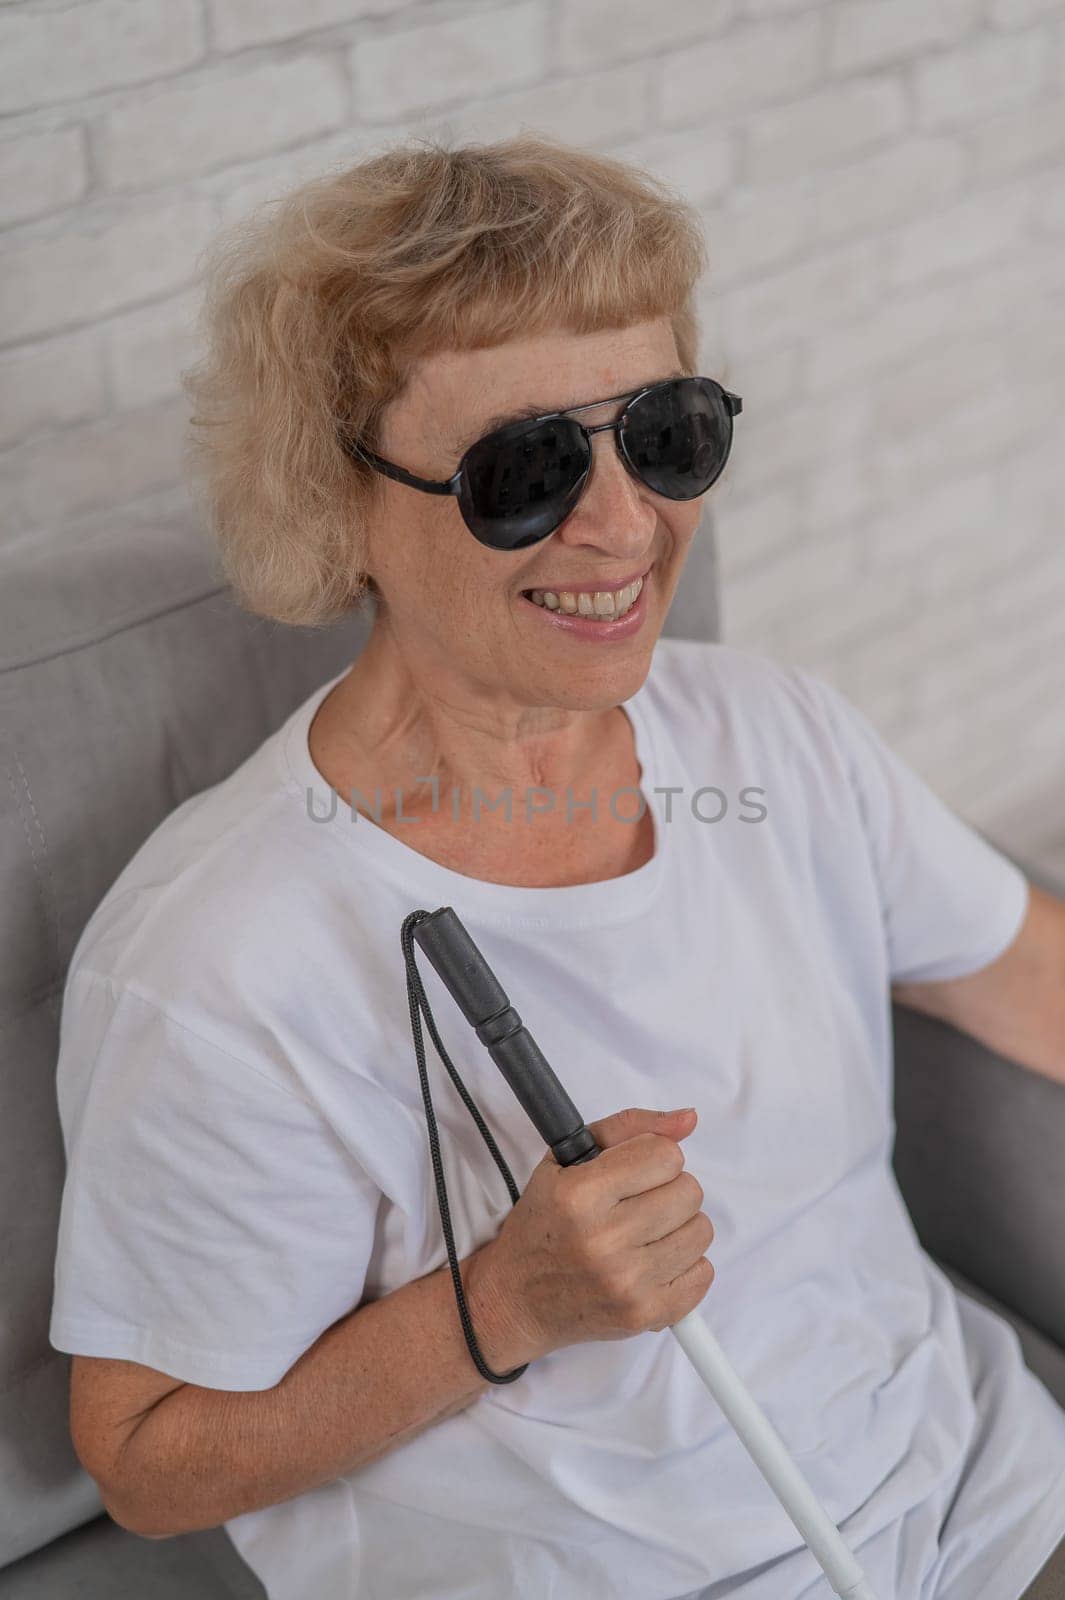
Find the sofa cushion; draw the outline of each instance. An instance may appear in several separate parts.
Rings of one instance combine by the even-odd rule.
[[[315,688],[357,655],[368,630],[368,615],[354,616],[328,629],[291,628],[255,618],[235,606],[205,539],[185,525],[112,531],[76,545],[40,540],[18,542],[0,553],[0,877],[5,885],[0,943],[0,1292],[6,1313],[0,1323],[0,1567],[100,1511],[99,1495],[73,1454],[68,1425],[69,1357],[53,1350],[47,1341],[60,1198],[65,1169],[54,1083],[61,995],[71,952],[91,912],[149,832],[185,798],[227,776]]]
[[[0,1571],[0,1600],[53,1600],[76,1596],[78,1600],[265,1600],[266,1590],[237,1552],[223,1527],[164,1540],[147,1540],[127,1532],[104,1514]]]
[[[900,1005],[893,1005],[895,1147],[893,1159],[897,1181],[924,1248],[1013,1311],[1057,1350],[1065,1353],[1065,1229],[1061,1227],[1062,1152],[1065,1147],[1065,1090],[1060,1083],[1003,1058],[948,1023]],[[1065,899],[1065,885],[1023,860],[1016,862],[1031,883]],[[1060,1367],[1055,1395],[1065,1405]]]

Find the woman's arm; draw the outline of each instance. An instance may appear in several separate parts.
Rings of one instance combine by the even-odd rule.
[[[271,1390],[240,1392],[213,1390],[152,1373],[150,1383],[164,1386],[162,1398],[131,1412],[129,1386],[115,1386],[113,1402],[93,1384],[93,1364],[80,1357],[78,1383],[72,1386],[71,1428],[79,1458],[97,1482],[107,1511],[118,1524],[144,1537],[161,1538],[215,1526],[242,1514],[289,1499],[358,1469],[469,1405],[489,1386],[474,1366],[460,1323],[448,1265],[348,1314],[330,1327]],[[503,1374],[528,1359],[509,1323],[491,1275],[491,1240],[458,1264],[478,1345],[489,1368]]]

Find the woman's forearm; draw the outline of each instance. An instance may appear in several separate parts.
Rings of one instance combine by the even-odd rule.
[[[352,1312],[330,1327],[271,1390],[244,1392],[218,1391],[186,1383],[166,1396],[143,1417],[124,1443],[113,1482],[100,1485],[106,1508],[115,1521],[141,1536],[161,1538],[218,1525],[231,1518],[288,1499],[352,1472],[464,1408],[490,1386],[475,1367],[462,1330],[449,1266],[442,1268]],[[491,1241],[459,1263],[478,1347],[490,1369],[503,1374],[529,1358],[510,1329],[490,1269]]]

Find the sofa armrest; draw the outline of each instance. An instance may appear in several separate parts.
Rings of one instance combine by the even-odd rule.
[[[945,1022],[893,1003],[896,1137],[893,1168],[924,1248],[1016,1312],[1061,1347],[1065,1349],[1065,1086],[1004,1058]],[[1040,871],[1018,862],[1029,881],[1064,899],[1065,888]]]

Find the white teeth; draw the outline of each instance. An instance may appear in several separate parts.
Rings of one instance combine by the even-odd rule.
[[[534,603],[565,614],[600,618],[606,620],[617,620],[629,610],[639,596],[643,586],[643,579],[639,578],[630,585],[619,591],[572,592],[566,591],[557,592],[534,589],[528,594]]]

